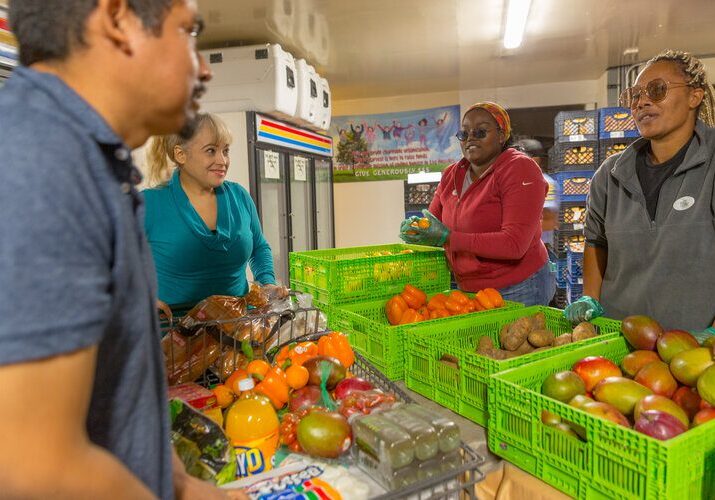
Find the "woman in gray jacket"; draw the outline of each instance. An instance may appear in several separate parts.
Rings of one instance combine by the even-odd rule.
[[[645,314],[658,320],[664,327],[703,330],[711,326],[715,318],[715,132],[713,88],[708,81],[703,64],[689,53],[667,50],[650,60],[638,76],[636,84],[622,92],[621,104],[630,109],[642,137],[620,154],[608,158],[596,172],[591,184],[585,225],[586,247],[584,257],[584,296],[566,308],[565,316],[572,321],[587,320],[603,314],[618,319],[633,314]]]

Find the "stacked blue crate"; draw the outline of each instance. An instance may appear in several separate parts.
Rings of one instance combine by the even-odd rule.
[[[557,265],[557,290],[554,302],[557,307],[565,308],[573,296],[575,285],[569,281],[567,253],[569,249],[578,250],[583,244],[583,224],[585,217],[586,202],[591,178],[599,163],[598,128],[599,114],[594,110],[560,112],[556,117],[554,134],[556,141],[550,158],[561,206],[559,213],[559,227],[554,231],[552,248]]]
[[[583,252],[578,252],[567,250],[567,272],[572,276],[578,278],[583,276]]]
[[[553,236],[552,258],[557,264],[557,292],[554,301],[561,308],[581,296],[583,292],[583,253],[585,242],[583,230],[587,197],[591,178],[601,162],[610,156],[621,152],[640,136],[629,109],[615,107],[609,107],[595,110],[560,112],[555,119],[555,144],[550,153],[550,162],[562,206],[559,215],[559,225]]]

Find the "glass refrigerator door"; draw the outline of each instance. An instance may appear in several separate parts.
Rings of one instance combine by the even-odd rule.
[[[288,239],[289,233],[287,211],[287,198],[285,178],[284,155],[275,151],[256,149],[256,161],[259,183],[258,190],[259,196],[260,216],[264,235],[272,249],[275,276],[277,280],[284,284],[288,284],[288,253],[290,249]]]
[[[292,231],[292,240],[291,251],[301,252],[314,249],[314,225],[312,192],[313,176],[309,158],[296,155],[290,157],[290,223]]]
[[[333,212],[332,171],[332,163],[328,160],[317,158],[315,160],[315,185],[317,244],[317,249],[334,248]]]

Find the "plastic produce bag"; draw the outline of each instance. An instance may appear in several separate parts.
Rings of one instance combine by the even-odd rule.
[[[235,480],[236,470],[236,460],[234,448],[219,425],[208,417],[193,409],[186,403],[178,399],[173,399],[169,402],[171,421],[171,437],[172,443],[178,455],[184,464],[187,473],[202,480],[212,482],[219,485]]]
[[[287,288],[280,285],[262,285],[256,282],[252,282],[249,287],[249,291],[245,298],[248,305],[252,307],[260,310],[268,307],[275,303],[287,300],[289,296],[289,291]],[[271,306],[270,310],[274,310]]]
[[[179,321],[177,327],[178,331],[184,335],[194,335],[203,327],[208,323],[215,322],[220,322],[210,326],[209,330],[216,333],[232,334],[236,326],[234,321],[239,319],[245,316],[247,309],[247,302],[245,298],[239,297],[217,295],[213,295],[199,302],[183,317]]]

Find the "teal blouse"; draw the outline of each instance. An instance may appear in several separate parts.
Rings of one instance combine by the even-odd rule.
[[[146,209],[145,228],[156,266],[159,298],[169,304],[195,303],[210,295],[218,294],[239,296],[246,295],[248,288],[245,266],[250,265],[255,280],[264,284],[275,284],[273,261],[270,247],[263,235],[255,204],[246,190],[237,183],[225,182],[215,190],[217,201],[217,231],[211,231],[192,206],[179,181],[179,173],[177,169],[167,185],[143,191]]]

